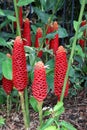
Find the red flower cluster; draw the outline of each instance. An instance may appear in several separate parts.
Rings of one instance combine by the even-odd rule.
[[[36,32],[35,47],[38,48],[39,48],[40,44],[40,40],[39,42],[40,38],[42,38],[42,29],[40,28],[38,28]],[[39,51],[38,53],[38,57],[42,57],[42,51]]]
[[[14,85],[17,89],[19,91],[23,91],[27,85],[28,79],[27,71],[26,64],[26,60],[24,48],[21,38],[19,36],[17,37],[16,38],[14,44],[13,52],[12,59],[12,63],[13,75],[13,79]]]
[[[64,81],[65,75],[66,75],[67,67],[68,66],[66,52],[64,48],[62,47],[64,46],[60,46],[57,51],[56,53],[55,60],[55,66],[54,81],[54,89],[55,95],[59,96],[58,97],[58,100],[60,100],[60,98],[61,94]],[[65,95],[66,97],[68,93],[69,83],[69,82],[67,82],[65,93]]]
[[[23,35],[23,44],[26,46],[31,46],[31,40],[30,27],[30,22],[28,18],[26,18],[24,22]]]
[[[32,89],[33,95],[37,101],[38,100],[40,102],[44,100],[46,98],[47,94],[47,88],[48,88],[46,80],[46,73],[44,65],[41,61],[40,61],[36,63],[34,70],[34,80],[32,85]]]
[[[84,39],[80,39],[79,42],[79,43],[83,50],[85,44],[85,40]],[[85,20],[81,22],[81,27],[85,25],[86,25],[86,20]],[[86,32],[85,30],[83,33],[83,36],[85,36]]]
[[[3,88],[7,95],[9,95],[11,93],[13,86],[13,81],[11,80],[6,79],[3,75],[2,82],[2,84]]]
[[[46,44],[49,44],[49,47],[51,50],[52,48],[55,55],[57,50],[58,49],[59,43],[59,38],[58,34],[55,34],[54,38],[49,41],[50,40],[46,39]],[[47,34],[54,32],[58,30],[58,23],[55,21],[52,25],[52,23],[46,27],[49,28],[47,30]]]

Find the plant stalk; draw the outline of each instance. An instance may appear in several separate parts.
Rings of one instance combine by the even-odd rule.
[[[10,95],[7,95],[7,117],[9,117],[10,109]]]
[[[28,130],[28,126],[27,117],[25,109],[24,98],[24,93],[23,92],[19,92],[21,104],[22,111],[24,120],[25,130]]]
[[[39,117],[40,125],[40,129],[43,123],[42,114],[43,114],[42,109],[43,102],[39,102],[38,100],[38,106],[37,106],[39,113]]]
[[[19,21],[19,17],[17,4],[17,0],[14,0],[14,5],[16,16],[17,28],[17,35],[20,36],[21,36],[20,26]]]
[[[63,101],[65,91],[68,78],[69,74],[70,66],[71,68],[72,61],[74,54],[74,52],[76,45],[77,38],[80,25],[80,23],[81,23],[84,10],[85,6],[85,0],[83,0],[81,5],[80,14],[79,15],[77,28],[75,33],[74,40],[72,44],[72,48],[70,56],[67,70],[66,75],[64,81],[64,83],[61,96],[60,101]]]
[[[28,92],[26,87],[25,90],[25,105],[26,113],[28,125],[28,128],[30,124],[29,111],[29,105]]]

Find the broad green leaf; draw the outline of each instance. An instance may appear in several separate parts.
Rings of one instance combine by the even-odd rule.
[[[37,104],[38,106],[36,99],[34,97],[30,97],[30,103],[33,108],[37,113],[38,111]]]
[[[81,5],[83,2],[83,0],[79,0],[80,2]],[[87,0],[85,0],[85,4],[87,4]]]
[[[51,39],[53,39],[54,38],[56,34],[58,34],[57,30],[56,32],[50,33],[46,35],[46,38]]]
[[[0,9],[0,16],[5,16],[5,15],[4,11]]]
[[[2,62],[6,59],[6,55],[4,53],[0,52],[0,64],[2,64]]]
[[[54,120],[55,119],[51,118],[47,120],[46,123],[45,122],[40,130],[44,130],[54,122]]]
[[[69,75],[70,77],[74,77],[75,73],[75,69],[71,66],[70,68]]]
[[[85,55],[81,47],[79,46],[81,45],[76,45],[75,50],[76,55],[78,55],[82,57],[84,60]]]
[[[46,67],[47,65],[46,73],[48,74],[50,70],[52,70],[53,67],[54,69],[54,59],[50,59],[52,60],[48,60],[45,65]]]
[[[73,22],[75,31],[77,30],[78,22],[79,21],[75,21]]]
[[[17,4],[17,6],[24,6],[29,4],[35,1],[33,0],[19,0]]]
[[[11,33],[1,32],[0,33],[0,37],[2,37],[6,40],[8,40],[10,37],[11,39],[16,37],[16,35]]]
[[[34,33],[36,34],[37,27],[35,25],[31,25],[31,27]]]
[[[38,8],[36,7],[34,7],[34,10],[37,15],[39,18],[39,20],[40,18],[42,22],[46,24],[47,23],[50,16],[50,15],[44,12]]]
[[[0,88],[0,105],[6,103],[6,99],[7,97],[6,93],[5,93],[3,88]]]
[[[63,107],[63,102],[59,102],[54,106],[54,110],[55,112],[59,110]]]
[[[48,73],[47,76],[48,90],[49,92],[51,88],[53,91],[54,87],[54,73],[52,72],[50,73]]]
[[[7,15],[7,18],[12,21],[14,21],[12,22],[16,21],[16,17],[9,15]]]
[[[1,37],[0,38],[0,46],[7,46],[7,44],[5,40]]]
[[[61,121],[60,125],[63,126],[69,130],[77,130],[77,129],[73,127],[73,125],[65,121]]]
[[[59,130],[55,127],[57,126],[51,126],[53,125],[49,126],[45,129],[43,130]]]
[[[0,126],[4,125],[5,123],[5,119],[2,117],[0,117]]]
[[[58,30],[59,38],[63,38],[68,37],[68,33],[67,33],[66,29],[59,26]]]
[[[10,80],[12,80],[12,59],[10,58],[6,58],[6,60],[2,62],[2,72],[4,76],[5,77]]]

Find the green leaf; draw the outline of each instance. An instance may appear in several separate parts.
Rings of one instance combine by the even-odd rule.
[[[51,74],[47,74],[47,80],[48,86],[48,90],[49,92],[51,88],[53,91],[54,87],[54,73],[49,73]]]
[[[0,126],[4,125],[5,123],[5,119],[2,117],[0,117]]]
[[[11,33],[4,32],[0,32],[0,37],[2,37],[6,40],[8,40],[10,37],[11,39],[16,37],[16,35]]]
[[[63,107],[63,102],[59,102],[54,106],[54,110],[55,112],[59,110]]]
[[[4,53],[0,52],[0,64],[2,64],[2,62],[6,59],[6,55]]]
[[[33,96],[31,97],[30,98],[30,103],[33,109],[37,112],[38,112],[38,110],[37,105],[38,105],[36,100]]]
[[[16,21],[16,17],[9,15],[7,15],[7,18],[12,21],[14,21],[12,22]]]
[[[52,60],[47,61],[45,65],[46,66],[48,66],[48,69],[47,67],[46,72],[47,74],[47,70],[54,68],[54,59],[50,59]]]
[[[0,46],[7,46],[7,44],[5,40],[1,37],[0,38]]]
[[[74,77],[75,73],[75,69],[71,66],[69,73],[70,78],[71,77]]]
[[[80,2],[81,5],[83,2],[83,0],[79,0]],[[87,0],[85,0],[85,4],[87,4]]]
[[[54,38],[56,34],[58,34],[57,30],[56,32],[50,33],[46,35],[46,38],[51,39],[53,39]]]
[[[4,11],[0,9],[0,16],[5,16],[5,15]]]
[[[85,55],[80,45],[76,45],[75,50],[76,55],[78,55],[82,57],[84,60]]]
[[[31,25],[32,31],[33,29],[34,34],[36,34],[37,27],[35,25]]]
[[[2,62],[2,72],[4,76],[5,77],[10,80],[12,80],[12,59],[10,58],[6,58],[6,60]]]
[[[78,22],[79,21],[75,21],[73,22],[75,31],[77,30]]]
[[[35,1],[33,0],[19,0],[17,4],[17,6],[24,6],[29,4]]]
[[[46,124],[45,122],[40,130],[44,130],[55,121],[53,120],[55,119],[51,118],[47,120],[46,119]]]
[[[59,26],[58,30],[59,38],[63,38],[68,37],[68,33],[67,33],[66,29]]]
[[[73,127],[73,125],[65,121],[61,121],[60,125],[63,126],[69,130],[77,130],[77,129]]]
[[[50,15],[44,12],[38,8],[36,7],[34,7],[34,10],[37,15],[39,18],[39,20],[40,18],[42,22],[46,24],[47,23],[50,16]]]
[[[45,129],[43,130],[59,130],[55,127],[57,126],[51,126],[53,125],[49,126]]]

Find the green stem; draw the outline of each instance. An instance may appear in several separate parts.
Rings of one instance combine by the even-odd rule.
[[[64,83],[61,96],[60,101],[63,101],[65,91],[66,87],[67,79],[68,81],[69,71],[71,66],[74,53],[74,52],[76,45],[77,38],[80,25],[80,23],[81,23],[84,10],[85,6],[85,0],[81,1],[83,2],[81,6],[81,8],[79,16],[78,23],[75,35],[74,40],[72,46],[72,48],[69,60],[68,67],[64,81]]]
[[[17,4],[17,0],[14,0],[14,5],[16,16],[17,28],[17,32],[18,34],[17,35],[21,36],[20,26],[19,21],[18,9]]]
[[[7,95],[7,117],[9,117],[10,109],[10,95]]]
[[[28,128],[30,124],[29,111],[29,105],[28,92],[26,87],[25,90],[25,103],[26,113],[28,125]]]
[[[21,104],[22,111],[24,120],[25,130],[28,130],[28,125],[26,113],[25,109],[24,98],[24,94],[21,92],[19,92]]]
[[[42,108],[43,102],[38,102],[38,106],[36,107],[38,107],[39,115],[40,127],[41,128],[43,121],[42,116],[43,112],[42,114]]]

